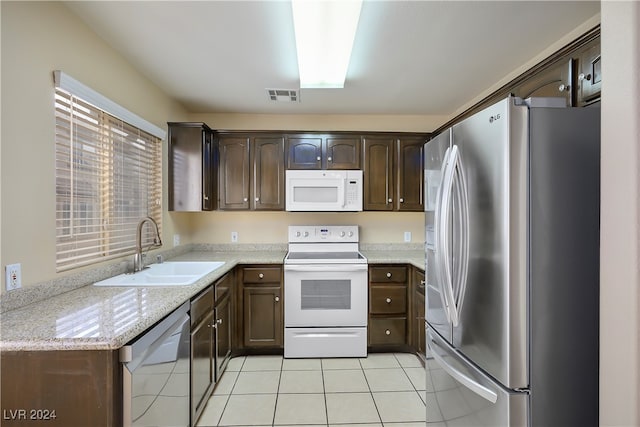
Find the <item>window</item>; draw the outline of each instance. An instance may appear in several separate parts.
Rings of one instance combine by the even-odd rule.
[[[56,175],[56,270],[62,271],[134,253],[136,244],[135,239],[137,225],[140,219],[147,216],[154,218],[160,227],[162,214],[161,191],[162,139],[105,111],[85,99],[97,95],[93,91],[84,99],[58,82],[60,75],[56,75],[55,106],[56,128],[55,149]],[[155,233],[152,227],[144,226],[143,247],[152,244]],[[80,84],[78,92],[91,91]]]

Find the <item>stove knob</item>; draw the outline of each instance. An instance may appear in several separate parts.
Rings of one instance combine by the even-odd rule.
[[[309,236],[309,232],[307,231],[304,232],[304,237],[308,237]]]
[[[344,237],[345,236],[345,232],[343,231],[341,231],[340,236],[340,237]]]
[[[348,234],[349,237],[353,237],[354,233],[351,231],[349,231]]]
[[[300,237],[301,236],[301,232],[299,231],[297,231],[295,235],[296,237]]]

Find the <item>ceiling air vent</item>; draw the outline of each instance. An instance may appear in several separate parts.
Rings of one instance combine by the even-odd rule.
[[[268,96],[271,101],[276,102],[299,102],[298,90],[288,89],[267,89]]]

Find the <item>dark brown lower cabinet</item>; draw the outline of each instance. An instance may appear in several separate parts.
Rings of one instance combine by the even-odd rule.
[[[408,310],[407,297],[408,267],[395,265],[377,265],[369,267],[369,310],[368,343],[369,347],[377,348],[407,346],[407,314]]]
[[[243,343],[245,349],[260,348],[283,348],[283,312],[282,289],[282,266],[253,266],[242,268],[242,301]]]
[[[3,352],[0,356],[2,426],[12,427],[45,426],[51,427],[122,426],[122,385],[118,351],[100,350],[74,351],[35,351]]]

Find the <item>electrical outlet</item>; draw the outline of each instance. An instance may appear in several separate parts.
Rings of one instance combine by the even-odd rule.
[[[173,246],[175,247],[180,245],[180,235],[178,234],[174,234],[173,237]]]
[[[233,243],[237,243],[238,241],[238,232],[234,231],[232,231],[231,234],[231,242]]]
[[[404,234],[404,242],[411,242],[411,232],[407,231],[405,231]]]
[[[8,291],[20,288],[21,286],[21,264],[13,264],[5,266],[6,284],[6,290]]]

